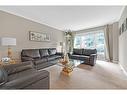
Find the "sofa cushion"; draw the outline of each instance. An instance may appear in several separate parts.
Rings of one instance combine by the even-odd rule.
[[[55,55],[56,53],[56,48],[52,48],[48,49],[49,51],[49,55]]]
[[[34,62],[35,65],[45,63],[43,62],[47,62],[47,58],[44,58],[36,60]]]
[[[41,57],[45,57],[49,56],[49,54],[48,49],[39,49]]]
[[[90,56],[92,54],[96,54],[97,52],[97,50],[95,49],[84,49],[83,51],[83,55]]]
[[[30,57],[21,57],[22,62],[29,61],[34,61],[34,59]]]
[[[39,49],[25,49],[27,50],[22,50],[21,54],[23,58],[24,57],[28,57],[35,58],[40,58],[40,56]]]
[[[24,62],[17,64],[19,63],[15,64],[3,65],[4,70],[6,71],[8,75],[14,74],[20,72],[24,71],[25,70],[32,69],[33,68],[32,63],[31,61],[26,61],[28,62]]]
[[[45,68],[56,64],[56,62],[49,61],[51,62],[46,62],[42,64],[38,64],[34,67],[38,70],[43,69]]]
[[[73,54],[78,55],[82,55],[83,49],[73,49]]]
[[[71,57],[70,55],[71,59],[82,60],[82,61],[89,60],[90,57],[89,56],[79,55],[71,55]]]

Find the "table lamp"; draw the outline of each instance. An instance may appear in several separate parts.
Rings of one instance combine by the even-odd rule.
[[[8,56],[11,60],[12,56],[12,51],[11,46],[17,45],[16,44],[16,38],[5,37],[1,37],[3,38],[0,38],[0,44],[3,46],[8,46]]]

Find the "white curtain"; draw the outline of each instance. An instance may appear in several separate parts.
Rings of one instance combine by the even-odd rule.
[[[110,48],[109,35],[110,35],[109,31],[110,33],[109,29],[109,25],[106,25],[106,27],[104,29],[105,42],[105,58],[107,61],[111,61],[110,52]]]

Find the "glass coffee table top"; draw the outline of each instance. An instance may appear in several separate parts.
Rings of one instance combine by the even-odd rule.
[[[61,73],[65,75],[70,76],[74,68],[75,68],[79,65],[83,63],[83,61],[79,60],[69,59],[69,62],[67,64],[63,64],[59,61],[57,62],[57,66],[58,65],[62,67],[63,67]]]
[[[84,61],[72,59],[69,59],[69,63],[64,65],[62,64],[58,61],[57,65],[64,67],[69,67],[74,68],[83,63]]]

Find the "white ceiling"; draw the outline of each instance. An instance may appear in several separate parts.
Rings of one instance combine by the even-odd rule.
[[[95,27],[103,25],[110,23],[112,23],[119,20],[123,7],[124,6],[0,6],[0,10],[2,10],[19,16],[35,21],[40,23],[43,24],[53,27],[60,30],[67,30],[69,29],[73,31],[84,29],[88,28]]]

